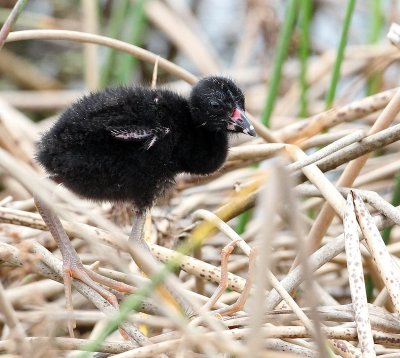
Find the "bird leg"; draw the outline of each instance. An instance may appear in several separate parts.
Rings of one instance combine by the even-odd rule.
[[[115,296],[98,284],[101,284],[121,292],[133,292],[130,286],[101,275],[91,270],[85,268],[75,250],[72,246],[68,236],[65,231],[59,219],[51,209],[41,200],[35,197],[34,200],[40,214],[48,227],[50,232],[55,240],[61,252],[63,261],[63,276],[66,301],[66,308],[69,313],[68,328],[70,336],[74,337],[73,329],[75,328],[75,322],[73,318],[73,310],[71,288],[72,278],[78,279],[92,288],[115,307],[118,308],[118,302]]]
[[[131,246],[139,249],[139,254],[132,251],[130,253],[137,266],[150,278],[155,272],[146,265],[150,263],[150,266],[158,265],[160,263],[151,251],[149,246],[144,238],[144,229],[146,218],[146,211],[140,210],[136,210],[136,211],[131,232],[128,240]],[[182,309],[188,317],[193,316],[193,310],[189,302],[176,291],[170,283],[164,281],[164,288],[166,289],[161,288],[160,291],[163,297],[168,297],[177,309]]]
[[[149,252],[149,248],[144,238],[144,229],[146,218],[146,212],[141,210],[135,210],[135,215],[133,221],[131,232],[129,236],[129,241],[134,244],[139,244],[139,246],[143,249]]]
[[[249,263],[248,276],[243,290],[238,298],[235,303],[226,307],[221,308],[213,311],[213,313],[221,316],[235,313],[241,310],[246,302],[250,292],[254,279],[254,274],[256,258],[257,253],[255,248],[252,248],[249,255]],[[209,311],[213,306],[224,292],[228,286],[228,270],[227,266],[229,257],[240,238],[231,242],[224,247],[221,252],[221,277],[219,285],[212,295],[209,300],[204,306]]]

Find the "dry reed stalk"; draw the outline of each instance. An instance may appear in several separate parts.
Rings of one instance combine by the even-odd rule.
[[[334,216],[334,212],[328,204],[324,204],[324,205],[317,217],[309,234],[309,242],[310,252],[313,252],[318,247],[321,240]],[[387,128],[394,120],[397,114],[400,110],[400,90],[397,90],[394,94],[390,101],[369,131],[368,134],[374,134]],[[368,159],[369,155],[364,155],[352,161],[348,165],[337,182],[337,186],[351,186]]]
[[[308,119],[300,121],[279,130],[275,133],[286,142],[291,143],[306,139],[314,135],[339,124],[345,121],[349,121],[364,117],[381,109],[385,108],[398,91],[399,89],[395,88],[378,94],[367,97],[344,106],[340,108],[330,110],[316,115]]]
[[[387,127],[399,108],[387,116],[388,104],[398,90],[383,90],[397,85],[394,76],[385,75],[378,94],[355,100],[364,90],[366,81],[378,71],[394,71],[399,55],[395,48],[380,44],[365,46],[348,46],[342,68],[343,82],[333,110],[321,112],[332,65],[335,60],[333,51],[322,47],[314,52],[307,69],[308,107],[313,116],[295,123],[299,90],[297,61],[287,61],[284,67],[283,80],[273,120],[274,131],[263,126],[256,117],[252,120],[260,138],[235,145],[223,170],[207,178],[192,177],[179,180],[177,190],[166,204],[160,202],[151,217],[149,235],[153,241],[162,238],[172,246],[188,235],[201,247],[201,260],[152,243],[152,251],[163,262],[178,259],[181,270],[178,277],[170,277],[185,298],[190,300],[198,316],[189,323],[176,311],[174,302],[157,291],[137,309],[143,313],[130,314],[125,326],[131,338],[137,335],[152,346],[140,347],[120,341],[117,333],[97,349],[123,357],[171,354],[175,356],[214,356],[225,354],[239,356],[287,356],[280,352],[290,351],[292,356],[320,357],[325,354],[329,345],[342,357],[378,356],[387,357],[397,356],[400,349],[400,326],[397,314],[399,289],[396,284],[396,269],[389,264],[398,264],[400,232],[396,226],[392,229],[390,245],[376,249],[378,230],[400,222],[399,209],[389,203],[395,184],[393,176],[399,165],[398,155],[399,123],[364,136],[375,121]],[[48,354],[68,356],[70,350],[82,350],[98,336],[105,324],[104,314],[91,309],[80,295],[74,295],[75,314],[82,340],[67,339],[63,329],[67,314],[62,305],[62,287],[59,283],[57,251],[48,237],[45,225],[37,215],[27,190],[36,192],[53,203],[70,237],[81,239],[72,241],[82,260],[103,275],[131,285],[134,292],[152,282],[142,277],[126,252],[130,252],[148,272],[158,272],[159,268],[140,261],[140,254],[128,247],[123,230],[107,220],[109,209],[106,205],[88,204],[45,180],[40,180],[31,163],[36,133],[44,130],[54,118],[39,124],[33,123],[12,107],[36,111],[61,109],[82,92],[63,91],[42,93],[11,91],[0,102],[0,185],[0,268],[4,282],[0,294],[7,315],[0,314],[2,333],[0,352],[17,354],[15,342],[7,326],[24,326],[23,342],[34,347],[33,358]],[[357,228],[346,224],[345,239],[340,218],[332,221],[323,236],[323,247],[310,256],[305,254],[304,233],[317,224],[310,211],[328,204],[334,207],[339,218],[344,214],[344,198],[352,189],[333,182],[336,174],[343,170],[339,166],[353,159],[362,164],[350,170],[355,184],[369,190],[355,190],[356,212],[371,246],[368,250],[355,240],[352,251],[359,256],[356,276],[370,275],[375,285],[368,304],[359,294],[352,300],[349,293],[354,291],[346,266],[345,248],[349,230]],[[244,29],[240,47],[250,53],[234,53],[234,70],[227,72],[248,87],[247,107],[259,111],[265,96],[265,80],[269,80],[261,68],[270,68],[270,61],[260,47],[260,38],[270,44],[279,20],[271,6],[266,7],[261,0],[252,0],[247,3],[246,22],[252,25]],[[207,39],[197,34],[200,24],[191,9],[183,3],[168,0],[161,4],[158,0],[147,4],[148,17],[160,28],[169,27],[164,32],[172,45],[202,73],[219,72],[227,55],[208,51]],[[113,47],[154,65],[152,87],[171,75],[194,84],[195,76],[154,53],[95,34],[47,30],[11,33],[7,41],[38,39],[69,40]],[[245,306],[239,313],[221,318],[208,314],[202,307],[221,279],[220,253],[227,239],[240,245],[222,265],[230,290],[222,294],[214,309],[224,309],[246,289],[248,255],[258,251],[259,261],[255,266],[250,262],[250,271],[255,270],[252,290]],[[74,282],[105,312],[115,312],[78,282]],[[296,203],[291,182],[308,180],[314,185],[300,184],[293,190],[301,195],[301,204]],[[283,157],[292,159],[285,169],[271,169]],[[378,150],[380,154],[363,165],[363,155]],[[364,319],[355,325],[353,307]],[[150,66],[141,66],[139,76],[146,72],[151,75]],[[196,282],[204,288],[204,296],[195,292]],[[371,220],[362,201],[369,204],[368,210],[377,215]],[[297,255],[301,265],[289,272]],[[242,167],[261,161],[259,169]],[[136,324],[146,331],[147,338],[136,331]],[[51,338],[45,330],[52,330],[57,337]],[[252,218],[242,227],[244,215]],[[332,128],[328,134],[320,133],[325,128]],[[358,292],[365,290],[358,281]],[[398,43],[396,27],[393,40]],[[177,82],[173,88],[183,89]],[[302,150],[311,149],[307,156]],[[261,57],[262,67],[256,65]],[[95,64],[90,69],[97,73]]]
[[[352,297],[355,320],[362,354],[363,357],[375,357],[374,344],[369,317],[367,298],[365,291],[365,285],[361,255],[359,247],[359,243],[360,239],[358,233],[358,228],[356,216],[356,209],[354,208],[353,197],[353,193],[351,190],[347,197],[346,210],[344,218],[344,226],[345,246],[351,293]]]
[[[98,52],[98,46],[93,45],[89,44],[84,44],[84,71],[86,88],[90,90],[95,90],[99,88],[99,77],[100,73],[99,69]],[[98,12],[95,3],[89,0],[82,0],[82,16],[83,30],[87,33],[91,33],[95,34],[98,33]]]
[[[155,54],[136,46],[128,44],[125,42],[112,39],[107,37],[75,31],[61,30],[27,30],[10,33],[6,41],[7,42],[35,40],[62,40],[73,41],[96,44],[106,46],[121,51],[129,53],[141,60],[152,63],[156,62],[157,56]],[[164,69],[189,83],[195,83],[198,79],[187,71],[167,60],[160,57],[159,66]]]

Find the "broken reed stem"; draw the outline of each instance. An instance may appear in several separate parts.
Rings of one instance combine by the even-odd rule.
[[[372,328],[375,330],[391,333],[400,334],[400,321],[399,317],[389,312],[385,309],[373,304],[368,304],[368,313],[371,323]],[[354,322],[354,311],[352,304],[336,305],[326,305],[317,307],[318,313],[322,321],[330,321],[340,323]],[[291,310],[274,310],[264,314],[264,321],[274,324],[280,321],[283,322],[290,322],[297,319],[297,315]],[[224,320],[227,327],[244,326],[248,325],[251,318],[249,314],[240,316],[228,317]],[[310,314],[311,309],[307,307],[302,307],[303,313]]]
[[[345,202],[343,198],[337,190],[335,186],[331,183],[319,169],[316,165],[313,164],[302,168],[303,173],[308,179],[312,183],[317,186],[323,196],[329,204],[333,207],[335,212],[340,216],[342,216],[344,212]],[[307,156],[301,149],[293,145],[287,147],[287,151],[290,157],[294,160],[306,160]]]
[[[400,124],[398,124],[373,134],[369,135],[360,141],[340,150],[333,154],[327,157],[322,159],[316,163],[320,169],[324,172],[334,169],[343,164],[359,157],[363,155],[385,147],[386,146],[400,140]]]
[[[334,211],[328,203],[325,203],[313,224],[308,239],[309,251],[314,252],[319,245],[334,216]],[[400,89],[395,94],[371,128],[368,134],[374,134],[388,127],[392,123],[400,109]],[[359,157],[348,164],[337,182],[336,186],[351,186],[368,159],[368,155],[364,155]]]
[[[320,268],[324,264],[328,262],[344,250],[344,236],[341,234],[328,243],[323,246],[309,256],[309,262],[310,270],[313,272]],[[300,285],[304,278],[301,267],[297,266],[280,282],[288,292],[291,292]],[[276,291],[272,290],[267,297],[266,303],[267,309],[274,309],[278,305],[281,300],[280,296]],[[392,221],[381,216],[375,216],[374,221],[379,230],[381,230],[387,226],[392,225]]]
[[[345,197],[351,191],[355,192],[359,196],[382,214],[393,221],[395,224],[400,225],[400,213],[398,209],[394,206],[385,200],[377,193],[373,191],[362,190],[358,189],[344,188],[340,187],[336,189]],[[307,184],[303,184],[298,186],[295,190],[302,195],[313,196],[321,196],[320,191],[312,185]]]
[[[180,268],[187,272],[198,276],[202,274],[208,279],[213,282],[219,282],[220,278],[220,273],[218,268],[202,261],[197,260],[191,257],[180,254],[173,250],[153,244],[150,244],[151,251],[156,258],[163,262],[167,262],[179,256]],[[69,237],[82,238],[83,240],[86,235],[90,236],[100,243],[118,250],[127,251],[126,247],[120,244],[127,241],[127,235],[122,235],[112,234],[104,230],[84,224],[74,223],[62,220],[62,224]],[[0,207],[0,223],[6,223],[24,226],[44,231],[48,231],[47,227],[39,215],[22,211]],[[228,278],[228,287],[240,293],[244,286],[245,280],[239,276],[229,273]]]
[[[287,211],[287,215],[289,219],[289,225],[297,243],[297,248],[300,254],[301,265],[305,275],[305,298],[311,308],[311,315],[312,322],[307,322],[308,324],[299,316],[305,326],[313,333],[313,336],[317,344],[318,352],[320,356],[333,355],[331,348],[325,337],[323,335],[321,330],[322,322],[317,310],[319,303],[318,298],[313,281],[313,273],[310,269],[304,248],[305,238],[305,230],[304,225],[298,215],[292,215],[292,212],[299,212],[298,204],[296,194],[293,189],[295,182],[288,174],[286,168],[279,168],[280,184],[283,188],[283,202],[286,203],[285,207]],[[285,298],[284,293],[290,296],[288,292],[283,293],[283,288],[279,281],[279,287],[276,285],[272,285],[280,294],[287,304],[291,307],[294,307]]]
[[[71,338],[59,337],[27,337],[26,341],[34,346],[50,346],[54,349],[65,351],[84,350],[90,341],[86,339]],[[116,354],[131,350],[131,349],[135,348],[133,345],[127,342],[114,342],[104,341],[98,349],[98,352],[105,353]],[[12,347],[12,340],[2,340],[0,343],[0,351],[10,351]]]
[[[360,250],[360,240],[358,232],[358,227],[356,215],[356,211],[353,200],[353,193],[351,190],[347,196],[346,209],[344,217],[344,227],[345,247],[347,266],[349,273],[349,281],[356,326],[359,340],[363,357],[375,357],[374,344],[369,317],[367,297],[365,290],[365,285],[362,261],[362,256]]]
[[[34,263],[34,270],[38,273],[43,276],[59,282],[63,282],[62,277],[62,262],[53,255],[46,249],[35,241],[29,241],[31,252],[40,256],[39,262],[35,256],[27,260]],[[72,280],[72,286],[91,302],[101,311],[107,315],[114,314],[118,311],[113,306],[90,287],[78,280]],[[2,259],[11,264],[17,266],[21,266],[23,263],[20,251],[12,246],[5,244],[0,244],[0,254],[4,255]],[[147,342],[147,338],[130,323],[126,322],[121,324],[122,327],[127,334],[135,341]]]
[[[355,142],[359,141],[365,137],[365,131],[359,130],[344,137],[323,148],[312,154],[308,156],[308,158],[302,161],[298,161],[289,165],[287,169],[294,171],[301,169],[306,166],[314,163],[346,147]]]
[[[139,348],[135,349],[129,343],[121,342],[103,342],[98,349],[99,352],[115,354],[126,352],[126,354],[115,357],[149,357],[149,354],[167,352],[171,347],[176,347],[180,340],[178,339],[171,339],[163,342],[155,343],[158,337],[154,337],[151,339],[154,343],[153,347]],[[84,350],[89,341],[84,339],[57,337],[27,337],[27,340],[33,344],[45,345],[50,344],[54,344],[57,349],[66,351],[73,350]],[[301,337],[306,338],[308,335],[303,327],[292,326],[285,329],[281,327],[274,332],[274,328],[262,328],[262,337],[297,338]],[[345,339],[351,341],[357,338],[357,333],[355,328],[350,328],[333,327],[329,328],[325,328],[325,334],[331,339]],[[394,338],[392,345],[394,347],[399,346],[399,341],[398,337],[388,334],[386,338],[384,333],[375,330],[373,333],[376,340],[381,344],[387,343]],[[232,338],[239,339],[245,337],[248,333],[248,329],[237,329],[224,332],[226,336],[230,335]],[[11,342],[7,340],[0,342],[0,350],[3,350],[10,346]],[[210,333],[199,336],[197,341],[206,340],[211,336],[216,336]]]
[[[353,102],[340,108],[334,108],[325,112],[320,113],[309,118],[294,123],[274,132],[278,138],[287,143],[293,143],[310,137],[324,131],[325,130],[344,122],[362,118],[387,106],[389,102],[394,96],[398,92],[398,88],[394,88]]]
[[[398,124],[373,134],[364,137],[363,131],[357,131],[335,141],[317,152],[313,153],[303,160],[296,161],[289,165],[288,168],[295,171],[314,163],[319,167],[321,171],[326,172],[363,155],[382,148],[399,140],[400,138],[400,124]],[[278,153],[289,145],[282,143],[272,143],[270,144],[246,145],[231,148],[228,158],[229,161],[240,160],[246,161],[250,160],[255,161],[260,161],[269,158],[274,154]],[[353,143],[361,139],[361,141]]]
[[[356,192],[350,192],[353,196],[354,205],[359,225],[366,240],[367,246],[379,271],[380,276],[384,282],[395,308],[398,315],[400,312],[400,287],[398,279],[397,279],[400,273],[400,269],[392,258],[375,225],[367,208],[360,197]]]
[[[151,347],[139,348],[130,352],[125,351],[132,349],[133,345],[126,344],[117,352],[116,346],[114,346],[115,350],[111,353],[119,353],[127,352],[120,356],[151,356],[157,352],[157,354],[164,353],[168,351],[174,351],[175,354],[180,348],[184,353],[184,349],[189,346],[198,347],[200,354],[208,351],[203,347],[211,343],[217,347],[225,347],[226,343],[221,342],[221,335],[220,333],[209,336],[204,335],[203,332],[196,332],[196,335],[191,336],[190,334],[185,331],[182,339],[182,332],[173,332],[173,338],[167,339],[157,336],[151,339],[151,342],[160,345]],[[298,170],[311,164],[314,164],[316,160],[320,160],[326,158],[316,164],[321,168],[319,169],[326,168],[322,171],[333,169],[333,165],[340,165],[344,161],[348,161],[348,158],[352,159],[366,153],[359,148],[367,148],[366,144],[369,140],[369,146],[367,150],[370,151],[380,148],[389,143],[388,141],[384,142],[379,142],[374,141],[374,135],[366,138],[359,143],[356,143],[349,146],[345,146],[344,150],[340,149],[341,144],[340,140],[333,144],[331,148],[318,151],[316,155],[312,155],[308,158],[304,157],[304,160],[300,160],[292,164],[292,170],[294,169]],[[252,207],[254,204],[254,200],[258,186],[254,185],[249,192],[244,192],[236,198],[230,198],[230,202],[224,207],[217,210],[216,212],[222,219],[226,221],[233,217],[246,208]],[[389,333],[398,333],[395,335],[386,335],[381,332],[373,332],[378,338],[376,342],[383,343],[382,337],[386,336],[390,342],[384,343],[387,347],[392,345],[398,349],[399,341],[398,329],[399,325],[394,316],[393,317],[387,312],[385,312],[387,320],[384,324],[376,318],[384,314],[380,311],[374,316],[371,312],[372,305],[369,305],[369,314],[372,316],[371,321],[372,325],[375,330],[382,330],[384,327],[388,329]],[[192,274],[201,277],[200,275],[205,275],[207,280],[215,282],[219,282],[219,269],[213,266],[194,260],[190,257],[182,256],[183,260],[181,263],[181,267]],[[254,338],[260,340],[265,345],[260,347],[260,354],[266,354],[265,347],[279,349],[283,348],[283,344],[288,344],[284,346],[289,348],[289,343],[281,341],[277,339],[273,340],[273,334],[265,330],[265,322],[269,322],[269,318],[274,315],[269,316],[265,315],[258,317],[260,319],[261,325],[260,329],[255,331],[256,337]],[[89,230],[79,230],[84,228],[76,225],[73,230],[78,235],[81,237],[86,235],[96,237],[103,237],[104,240],[108,240],[108,245],[112,244],[113,246],[124,247],[123,241],[126,236],[118,234],[116,235],[111,234],[111,231],[107,232],[94,228],[94,226]],[[249,354],[249,351],[245,349],[239,340],[241,339],[244,343],[249,336],[250,331],[245,331],[242,329],[238,329],[237,331],[233,331],[233,335],[235,342],[237,345],[228,347],[225,352],[229,352],[233,355],[242,355]],[[370,202],[382,212],[396,222],[399,222],[398,214],[398,210],[386,207],[386,202],[381,196],[374,197],[374,194],[365,193],[364,197],[368,197]],[[332,126],[342,122],[344,117],[351,116],[351,111],[347,112],[344,114],[338,110],[334,114],[335,109],[331,112],[326,112],[327,117],[320,117],[321,122],[317,123],[315,127],[312,127],[309,133],[315,131],[319,131],[318,127],[325,119],[327,126]],[[247,158],[254,161],[256,152],[249,148],[244,148],[243,152],[234,150],[232,155],[238,156],[243,155],[243,158],[237,157],[236,159],[240,165],[239,159],[244,160]],[[228,280],[231,288],[240,292],[244,284],[244,280],[240,276],[231,275]],[[261,137],[271,142],[277,142],[279,131],[274,133],[266,129],[262,129],[258,128],[257,130]],[[335,316],[336,322],[343,323],[347,317],[347,322],[352,322],[352,316],[350,310],[345,312],[349,315],[347,316],[342,311],[349,307],[341,306],[337,309],[341,311]],[[172,250],[152,246],[157,255],[165,260],[172,257],[177,254]],[[316,181],[322,189],[321,190],[327,198],[329,190],[333,188],[321,181],[323,179],[315,171],[309,175],[314,175],[314,182]],[[272,156],[287,145],[280,144],[275,149],[270,151],[267,155],[266,152],[261,153],[263,148],[260,146],[256,149],[259,150],[260,160],[265,157],[260,156]],[[347,339],[351,342],[346,348],[350,349],[354,343],[350,341],[357,339],[356,332],[353,330],[352,332],[346,331],[341,332],[348,334]],[[208,204],[203,198],[198,205],[193,205],[192,209],[188,210],[184,216],[184,214],[178,219],[186,220],[189,211],[195,211],[199,206]],[[70,341],[65,343],[65,349],[82,349],[82,345],[79,345],[79,342],[74,342]],[[276,337],[278,338],[285,337],[289,339],[298,337],[293,335],[297,331],[287,331],[280,336],[278,335],[279,331],[276,331]],[[308,355],[316,354],[315,346],[311,346],[310,342],[304,342],[306,341],[299,343],[310,348],[307,351]],[[322,261],[326,262],[327,258],[333,253],[329,251],[321,251],[319,258]],[[331,318],[334,314],[330,312],[325,315],[319,311],[318,312],[322,320],[335,320]],[[277,324],[281,324],[283,320],[279,320],[286,314],[281,311],[273,313],[276,313],[275,317]],[[328,335],[329,339],[338,340],[340,336],[338,331],[334,332],[330,331]],[[332,193],[330,197],[329,202],[333,201],[339,203],[338,208],[338,212],[340,212],[340,201],[337,197],[336,193]],[[251,233],[252,227],[250,224],[243,236],[251,238],[253,234]],[[239,186],[242,187],[243,180],[253,180],[253,177],[246,177],[242,176],[239,180]],[[277,241],[272,244],[280,246],[279,242],[281,234],[281,231],[277,231],[277,237],[273,236]],[[315,266],[310,266],[309,270],[313,271],[316,266],[315,262],[317,255],[312,257],[311,263]],[[49,344],[49,347],[53,347],[51,342],[43,340],[43,341],[36,340],[36,344]],[[386,140],[389,136],[388,132],[382,131],[375,135],[381,134],[383,139]],[[353,119],[358,118],[363,114],[362,110],[356,110]],[[297,133],[293,132],[291,134],[295,141],[304,137],[300,135],[297,139]],[[208,226],[202,233],[208,234],[212,233],[212,229]],[[286,289],[290,287],[284,279],[280,285]],[[312,317],[309,309],[305,309],[303,308],[301,312]],[[377,108],[369,108],[365,107],[365,113],[371,113]],[[211,199],[209,209],[215,207],[216,201]],[[238,320],[236,323],[241,322],[246,322],[242,316],[243,320],[239,322],[239,318],[234,318],[230,321],[234,327],[234,319]],[[340,259],[332,264],[338,266],[343,263],[341,257]],[[290,250],[283,252],[283,257],[290,257]],[[299,349],[298,345],[291,344],[290,348],[292,348],[294,353],[296,348]],[[29,213],[23,212],[23,217],[24,215],[28,221],[30,215]],[[288,203],[284,200],[285,204],[289,206],[290,211],[294,206]],[[283,221],[284,225],[286,217],[281,217],[279,226]],[[21,238],[25,239],[23,228],[21,228]],[[297,316],[292,314],[291,320],[297,321]],[[218,243],[214,246],[213,241],[210,246],[214,249],[218,247]],[[311,122],[303,122],[302,125],[305,125],[305,129]],[[379,96],[374,99],[378,102],[383,100]],[[363,105],[367,105],[368,101],[361,100]],[[232,333],[228,330],[222,334],[227,335]],[[338,228],[332,224],[332,232]],[[0,349],[4,348],[3,342],[0,342]],[[339,189],[339,193],[348,190],[346,189]],[[24,313],[22,309],[18,313],[19,316]],[[214,192],[221,196],[221,193],[217,192],[214,187]],[[210,189],[206,189],[206,194],[212,193],[212,191],[207,192]],[[313,138],[314,140],[321,139],[322,135],[317,138]],[[221,221],[221,225],[228,225],[223,221]],[[204,224],[199,224],[198,226],[205,228]],[[379,350],[383,350],[383,347],[375,347]],[[191,278],[186,282],[189,286]],[[23,323],[28,322],[29,325],[29,319],[26,319]],[[311,340],[315,340],[315,336],[311,336]],[[294,325],[298,325],[298,321],[292,324]],[[296,274],[291,277],[295,280]],[[237,329],[237,326],[240,326],[240,323],[233,328]],[[272,256],[273,260],[275,257],[275,252]],[[12,342],[8,341],[7,343],[9,346]],[[398,250],[394,246],[392,250]],[[167,329],[173,328],[175,326],[173,325]],[[69,223],[71,227],[75,224]],[[305,144],[304,140],[300,145]],[[247,186],[247,182],[243,185],[243,186]],[[327,268],[328,272],[332,268]],[[308,279],[311,279],[311,275],[309,275]],[[279,291],[279,286],[275,286]],[[314,294],[312,290],[309,294]],[[394,319],[389,322],[389,318]],[[197,188],[201,191],[202,187]],[[289,129],[290,126],[283,129]],[[32,225],[35,225],[34,219]],[[399,251],[393,251],[397,254]],[[254,311],[257,312],[257,306]],[[68,346],[70,342],[74,343]],[[2,204],[7,203],[5,200]],[[40,223],[36,222],[39,227]],[[60,341],[57,337],[55,340]],[[392,141],[400,139],[396,138]],[[244,150],[248,150],[247,154]],[[186,225],[186,221],[182,222]],[[170,233],[167,229],[166,233]],[[307,299],[307,295],[303,297]],[[267,304],[271,304],[269,300]],[[26,339],[30,341],[30,337]],[[35,342],[33,338],[31,342]],[[294,339],[291,343],[295,343]],[[209,356],[213,356],[213,354],[209,354]],[[270,147],[269,150],[273,148],[274,147]],[[224,189],[229,187],[227,185]],[[318,189],[318,196],[320,192]],[[17,223],[18,219],[14,222]],[[306,333],[310,336],[309,332]],[[330,116],[330,119],[326,119]],[[319,145],[318,143],[313,145]],[[31,208],[26,210],[32,210]],[[274,213],[270,214],[274,216]],[[208,246],[207,249],[211,249]],[[275,283],[279,285],[279,282]],[[45,296],[46,298],[51,296]],[[277,320],[276,317],[280,317]],[[327,333],[324,330],[323,333]],[[185,338],[187,334],[188,338]],[[103,348],[99,348],[100,351]],[[243,331],[244,333],[244,339],[243,336]],[[349,138],[353,135],[351,134]],[[375,181],[377,180],[375,176]],[[261,294],[266,294],[262,292]],[[332,249],[331,245],[330,249]],[[271,279],[272,283],[273,279]],[[208,287],[207,283],[206,287]],[[286,236],[286,229],[285,234]],[[1,245],[0,250],[1,252]]]

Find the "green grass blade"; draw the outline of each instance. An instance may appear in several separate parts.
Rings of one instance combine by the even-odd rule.
[[[79,354],[78,358],[88,358],[92,354],[89,352],[94,352],[98,349],[108,336],[116,330],[120,324],[126,320],[129,314],[138,309],[138,308],[145,298],[149,297],[158,285],[164,281],[166,277],[175,266],[175,262],[173,260],[172,263],[165,265],[160,271],[150,278],[150,282],[139,289],[135,294],[131,295],[124,300],[120,306],[119,312],[113,318],[109,319],[108,323],[100,333],[96,339],[84,348],[86,352]]]
[[[312,13],[312,4],[311,0],[302,0],[301,5],[301,18],[300,22],[301,32],[299,48],[300,70],[300,76],[299,78],[301,94],[300,95],[300,106],[299,115],[304,118],[308,116],[308,108],[307,93],[308,89],[307,76],[307,70],[308,58],[310,54],[310,25]]]
[[[126,19],[132,29],[129,35],[128,42],[139,46],[142,44],[145,31],[147,24],[144,8],[146,0],[137,0],[129,7],[128,12]],[[118,83],[124,83],[129,82],[138,64],[138,60],[134,57],[128,54],[124,53],[119,53],[118,57],[117,66],[116,79]]]
[[[276,58],[271,73],[271,77],[266,102],[262,116],[262,121],[265,126],[269,126],[270,120],[275,103],[278,94],[283,64],[287,56],[289,46],[291,37],[293,31],[296,18],[297,8],[297,0],[290,0],[288,4],[283,25],[279,35]]]
[[[244,233],[248,222],[250,219],[252,214],[252,210],[248,210],[239,215],[238,220],[238,222],[236,228],[236,232],[240,235]]]
[[[381,0],[369,0],[370,17],[370,21],[371,27],[370,25],[369,42],[371,43],[375,43],[379,40],[384,23],[384,18],[382,10],[382,5]],[[380,90],[382,82],[382,74],[374,72],[371,76],[368,82],[367,87],[367,95],[371,95],[378,92]]]
[[[384,22],[384,16],[382,10],[382,4],[381,0],[369,0],[370,18],[370,23],[371,23],[369,35],[369,42],[371,43],[375,43],[379,40]]]
[[[337,85],[340,77],[340,71],[343,60],[348,37],[349,28],[350,28],[351,21],[355,6],[356,0],[348,0],[347,6],[343,25],[339,43],[335,62],[333,70],[330,85],[327,94],[326,98],[325,103],[327,109],[331,108],[333,104],[335,98]]]
[[[130,3],[130,0],[121,0],[113,3],[112,14],[110,20],[109,27],[108,36],[112,38],[119,38],[121,35],[127,10]],[[100,82],[101,87],[105,87],[110,83],[115,62],[116,50],[107,47],[105,50],[105,59],[104,64],[102,67]]]

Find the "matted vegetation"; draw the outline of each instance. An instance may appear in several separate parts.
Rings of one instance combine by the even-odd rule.
[[[11,357],[85,357],[100,352],[118,357],[217,357],[221,356],[250,357],[400,357],[400,275],[398,261],[400,250],[399,180],[400,98],[399,82],[400,32],[398,25],[390,26],[400,8],[396,1],[314,1],[310,0],[221,2],[141,0],[51,2],[46,0],[6,2],[0,13],[3,25],[0,35],[0,192],[0,354]],[[257,139],[237,135],[222,170],[208,177],[177,176],[175,189],[159,201],[147,219],[145,234],[152,251],[162,264],[150,267],[126,244],[132,218],[132,206],[87,202],[47,179],[34,159],[35,143],[68,104],[87,91],[113,85],[137,83],[170,87],[184,95],[201,75],[224,74],[235,79],[246,94],[246,108],[259,135]],[[60,253],[35,207],[32,193],[54,208],[83,263],[99,273],[129,285],[132,295],[113,292],[119,298],[119,310],[79,280],[73,280],[73,318],[66,309]],[[163,288],[166,281],[194,310],[189,316],[181,302]],[[239,299],[244,305],[237,313],[225,309]],[[219,286],[223,295],[215,302],[208,300]],[[68,334],[68,322],[75,321],[74,338]]]

